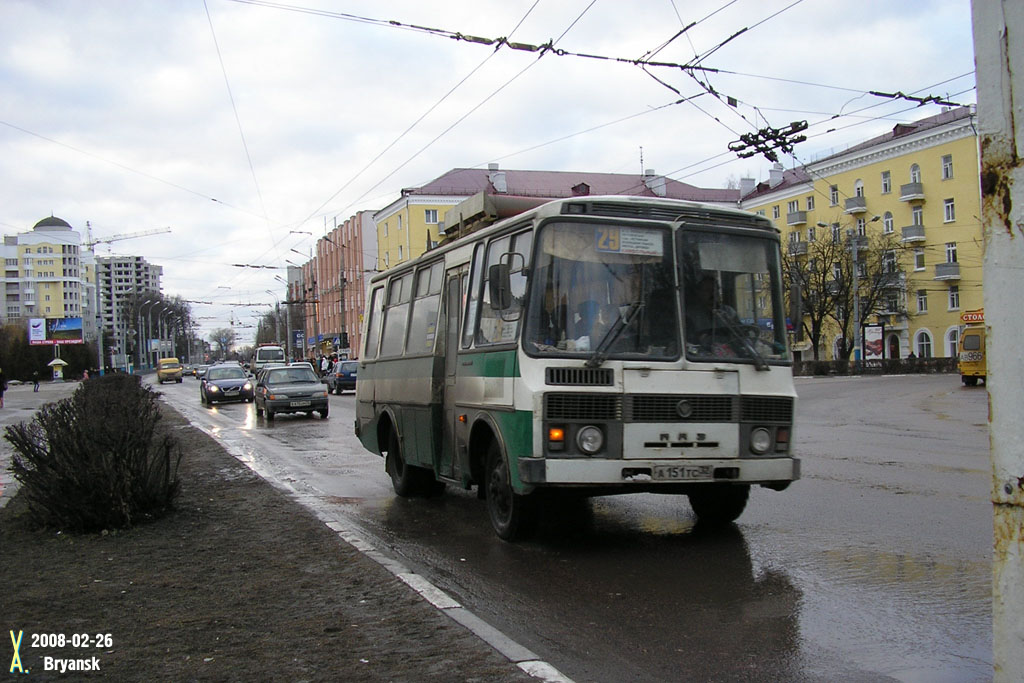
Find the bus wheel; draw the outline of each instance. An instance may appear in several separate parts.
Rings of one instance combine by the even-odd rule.
[[[492,441],[488,450],[485,475],[486,495],[486,505],[493,528],[499,537],[510,542],[529,537],[535,530],[538,516],[535,501],[528,496],[519,495],[513,491],[508,467],[497,443]]]
[[[974,376],[963,376],[962,379],[964,386],[976,386],[978,383],[978,377]]]
[[[690,504],[700,523],[716,526],[730,523],[736,520],[743,513],[749,497],[750,485],[707,484],[694,487],[693,491],[688,494]]]
[[[411,466],[406,463],[402,454],[399,439],[396,431],[392,429],[388,437],[388,448],[385,462],[387,471],[391,478],[395,493],[402,497],[412,497],[423,494],[424,482],[424,470]]]

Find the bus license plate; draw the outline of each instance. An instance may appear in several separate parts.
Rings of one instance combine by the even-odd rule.
[[[311,406],[311,401],[291,401],[289,405],[291,407],[304,407]]]
[[[668,481],[704,480],[713,478],[713,467],[709,465],[670,465],[668,466],[655,466],[652,470],[652,476],[653,480]]]

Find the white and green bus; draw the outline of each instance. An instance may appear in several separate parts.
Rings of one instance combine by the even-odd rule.
[[[795,393],[784,318],[778,232],[767,219],[747,212],[677,200],[626,196],[586,196],[551,201],[473,232],[374,277],[370,285],[357,388],[356,432],[367,449],[381,454],[399,496],[437,496],[447,484],[477,489],[498,535],[508,541],[524,537],[534,529],[550,496],[653,492],[686,495],[699,522],[716,524],[733,522],[745,508],[752,484],[780,491],[800,476],[800,462],[791,453]]]

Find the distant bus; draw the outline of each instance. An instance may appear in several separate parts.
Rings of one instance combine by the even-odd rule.
[[[986,339],[986,329],[984,319],[984,309],[979,309],[964,312],[961,316],[961,322],[965,325],[960,335],[958,346],[958,367],[962,383],[967,386],[976,386],[979,380],[987,384]]]
[[[250,364],[250,370],[254,375],[268,363],[286,363],[286,353],[283,347],[276,345],[260,345],[255,348]]]
[[[366,448],[382,455],[398,496],[427,496],[441,494],[446,484],[479,488],[496,534],[510,541],[529,535],[542,514],[543,501],[553,496],[648,492],[686,494],[698,521],[727,524],[743,513],[752,484],[781,491],[800,476],[800,462],[791,453],[795,393],[785,325],[778,232],[766,218],[737,210],[661,198],[588,196],[552,201],[474,232],[371,279],[356,393],[356,433]]]

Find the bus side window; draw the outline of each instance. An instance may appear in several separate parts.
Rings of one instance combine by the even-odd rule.
[[[400,356],[403,352],[407,327],[407,321],[411,298],[413,273],[410,272],[399,277],[392,278],[389,284],[387,301],[384,311],[380,353],[381,357]]]
[[[484,246],[481,242],[474,249],[472,264],[472,269],[466,296],[465,317],[461,344],[462,348],[468,348],[472,345],[477,319],[477,313],[480,302],[480,290],[482,285],[484,262],[483,264]]]
[[[520,313],[525,297],[527,281],[527,273],[532,243],[532,231],[525,231],[512,236],[503,237],[492,241],[488,247],[486,263],[483,272],[485,279],[489,273],[491,266],[503,262],[510,263],[506,256],[510,251],[521,258],[511,258],[510,282],[512,298],[512,306],[503,312],[491,308],[489,282],[484,282],[479,317],[479,330],[476,341],[478,345],[499,344],[514,342],[518,335]]]
[[[434,350],[443,274],[443,262],[439,261],[429,266],[423,267],[417,272],[415,298],[413,302],[408,335],[407,353],[425,353]]]
[[[371,303],[369,307],[365,345],[362,356],[365,359],[373,359],[377,357],[380,323],[382,313],[381,308],[381,304],[384,287],[378,287],[373,290],[371,297]]]

